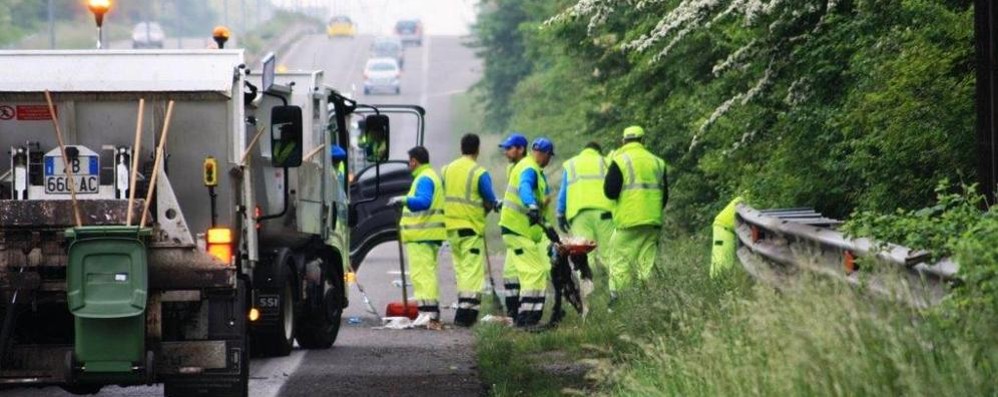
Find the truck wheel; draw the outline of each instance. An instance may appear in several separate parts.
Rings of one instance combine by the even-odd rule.
[[[291,280],[287,279],[281,293],[280,306],[280,313],[274,328],[267,332],[260,332],[254,335],[253,342],[257,350],[261,352],[264,356],[285,356],[289,355],[292,349],[295,338],[295,331],[296,324],[294,306],[294,299],[292,291]]]
[[[332,266],[332,274],[325,278],[326,282],[323,288],[321,307],[317,310],[308,310],[306,315],[302,316],[298,329],[297,340],[301,347],[307,349],[328,349],[336,342],[340,328],[345,298],[344,281],[341,262]]]

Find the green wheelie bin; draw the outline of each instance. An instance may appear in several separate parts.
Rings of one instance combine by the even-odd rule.
[[[87,226],[66,230],[66,238],[70,241],[67,270],[67,295],[68,307],[75,319],[75,342],[72,357],[69,364],[76,368],[81,380],[93,377],[130,378],[152,370],[145,346],[145,333],[148,280],[147,250],[144,240],[151,234],[151,230],[122,226]]]

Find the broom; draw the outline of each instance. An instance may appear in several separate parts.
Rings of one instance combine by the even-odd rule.
[[[418,316],[418,307],[415,305],[410,305],[408,298],[406,270],[402,236],[401,220],[404,212],[399,207],[399,213],[398,244],[401,280],[402,298],[402,302],[390,302],[387,306],[385,312],[387,317],[407,317],[414,321]]]

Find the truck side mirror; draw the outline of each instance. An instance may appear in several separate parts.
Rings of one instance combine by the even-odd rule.
[[[365,118],[361,142],[366,154],[367,161],[374,163],[383,163],[388,161],[389,153],[389,117],[385,115],[370,115]]]
[[[290,168],[299,167],[303,160],[303,122],[302,109],[297,106],[278,106],[271,109],[271,150],[272,166],[280,168]]]

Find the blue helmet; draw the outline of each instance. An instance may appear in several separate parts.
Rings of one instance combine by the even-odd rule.
[[[333,160],[338,160],[342,161],[347,159],[347,154],[345,150],[338,145],[333,145],[330,149],[330,155]]]
[[[555,155],[554,150],[554,145],[552,141],[544,137],[539,138],[535,139],[532,145],[533,150],[552,155]]]
[[[528,143],[527,138],[522,134],[517,132],[513,132],[498,146],[506,151],[512,147],[521,147],[526,148]]]

